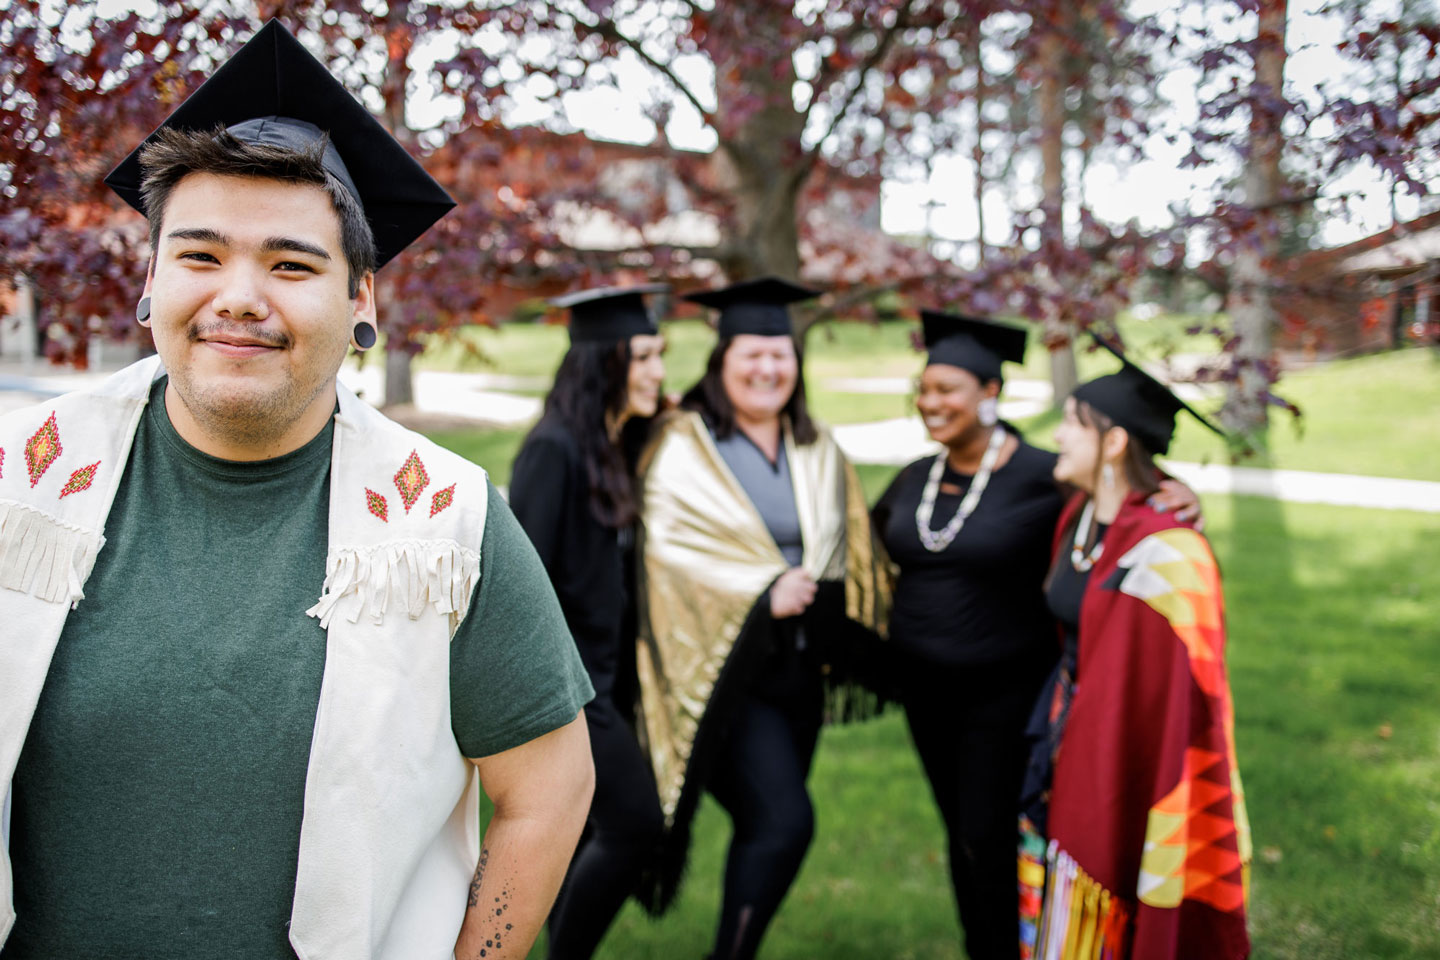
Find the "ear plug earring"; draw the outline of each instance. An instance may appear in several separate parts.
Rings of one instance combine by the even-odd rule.
[[[365,321],[360,321],[355,324],[352,332],[351,345],[358,351],[362,352],[374,346],[377,340],[377,331],[375,326]]]

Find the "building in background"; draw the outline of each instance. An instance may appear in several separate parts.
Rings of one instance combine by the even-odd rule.
[[[1298,351],[1310,356],[1345,356],[1393,348],[1413,342],[1440,343],[1440,211],[1408,222],[1398,223],[1381,232],[1343,246],[1300,254],[1281,264],[1282,292],[1275,297],[1280,323],[1276,344],[1285,351]]]

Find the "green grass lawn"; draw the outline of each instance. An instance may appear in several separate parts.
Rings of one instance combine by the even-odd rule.
[[[1223,569],[1230,630],[1229,662],[1237,715],[1237,741],[1255,840],[1251,921],[1256,957],[1280,960],[1418,960],[1435,956],[1440,937],[1440,651],[1440,569],[1434,545],[1440,538],[1440,515],[1289,504],[1255,497],[1205,497],[1208,529]],[[765,958],[962,958],[944,864],[941,826],[901,718],[892,713],[868,724],[826,731],[811,781],[818,817],[817,839],[761,953]],[[672,913],[653,922],[632,904],[623,911],[600,956],[614,958],[701,957],[709,948],[715,925],[728,824],[722,811],[709,801],[700,810],[688,881]],[[486,435],[444,434],[435,439],[483,462],[502,483],[522,434],[512,431]],[[885,487],[894,468],[861,465],[860,475],[871,500]]]

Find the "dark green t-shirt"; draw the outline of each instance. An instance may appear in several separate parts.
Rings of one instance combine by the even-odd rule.
[[[179,958],[292,958],[288,935],[309,751],[325,658],[325,632],[305,612],[318,598],[325,573],[332,425],[300,450],[266,462],[235,463],[204,455],[179,437],[164,411],[163,380],[152,390],[83,600],[67,620],[16,770],[11,831],[17,923],[1,954],[7,960],[36,957]],[[544,570],[509,508],[491,487],[479,585],[451,646],[452,724],[461,752],[477,758],[509,749],[571,721],[592,692]]]

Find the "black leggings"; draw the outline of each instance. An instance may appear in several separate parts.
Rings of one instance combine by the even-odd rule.
[[[610,700],[598,698],[585,708],[596,775],[596,783],[587,829],[549,919],[549,955],[552,960],[590,957],[635,886],[645,866],[653,860],[664,827],[651,768],[632,732]]]
[[[1010,662],[957,667],[904,659],[897,680],[911,733],[947,831],[950,872],[968,956],[973,960],[1015,960],[1018,956],[1017,830],[1018,802],[1027,755],[1024,729],[1048,665]]]
[[[753,957],[765,932],[799,870],[814,833],[814,815],[806,785],[820,730],[823,696],[819,672],[791,655],[782,666],[775,657],[753,690],[737,705],[709,782],[709,790],[731,817],[733,834],[727,858],[722,906],[713,955],[714,960],[736,960]]]

